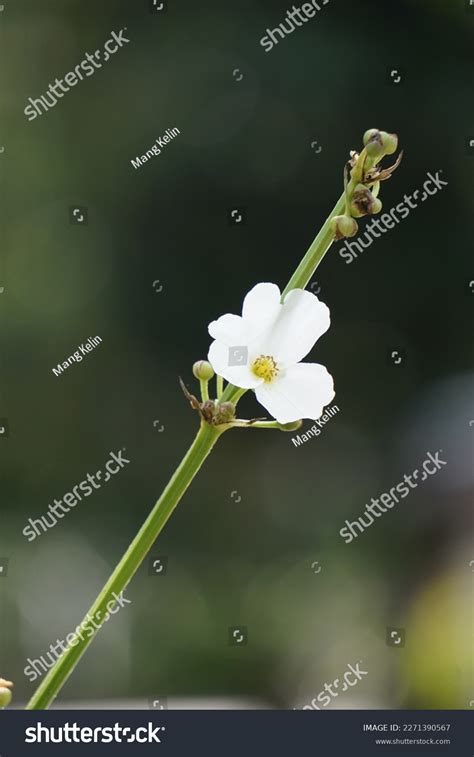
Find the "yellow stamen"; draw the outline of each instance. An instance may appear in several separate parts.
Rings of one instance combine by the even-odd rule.
[[[251,367],[254,374],[260,378],[263,378],[265,382],[269,382],[273,380],[277,374],[279,370],[273,357],[262,355],[255,359]]]

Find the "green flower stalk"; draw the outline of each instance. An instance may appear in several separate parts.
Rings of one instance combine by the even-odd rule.
[[[211,365],[208,361],[200,360],[193,364],[193,375],[200,381],[201,397],[203,402],[209,400],[208,384],[215,374]]]
[[[242,317],[227,314],[211,324],[209,330],[214,339],[209,352],[209,361],[201,360],[194,364],[193,373],[200,385],[200,399],[180,380],[182,391],[199,418],[200,424],[196,437],[152,510],[86,615],[83,624],[89,618],[104,619],[107,613],[107,604],[127,587],[178,504],[220,437],[231,428],[271,429],[290,432],[300,427],[303,417],[317,418],[334,395],[332,377],[322,365],[300,362],[329,326],[329,310],[316,296],[304,290],[334,240],[355,235],[358,228],[356,218],[379,212],[382,206],[378,196],[381,182],[389,178],[400,162],[402,153],[392,167],[383,170],[379,165],[382,158],[395,152],[399,143],[397,136],[372,128],[364,134],[364,146],[360,153],[352,152],[344,171],[344,191],[281,294],[275,284],[258,284],[245,298]],[[87,637],[75,637],[41,682],[26,709],[45,709],[51,704],[101,627],[100,621]],[[254,389],[257,398],[275,418],[241,419],[237,417],[238,402],[248,389]],[[256,333],[249,343],[249,354],[238,354],[242,342],[231,338],[244,324],[247,333],[251,326]],[[8,704],[11,694],[0,678],[0,707]],[[288,401],[287,393],[278,390],[285,380],[298,399],[294,402]],[[228,348],[236,351],[231,362],[220,368]],[[262,341],[264,332],[271,337],[268,349]],[[279,360],[278,349],[287,352],[288,360]],[[216,375],[216,389],[213,397],[209,385]],[[225,374],[236,377],[236,383],[229,379],[224,389]],[[301,336],[300,322],[305,322],[304,337]],[[296,327],[299,339],[291,340]],[[300,414],[299,396],[305,409]],[[281,334],[284,325],[286,329],[286,339]]]

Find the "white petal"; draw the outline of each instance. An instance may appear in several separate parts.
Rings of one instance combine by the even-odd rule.
[[[259,283],[249,291],[244,300],[242,312],[242,317],[260,332],[264,331],[277,317],[281,308],[281,296],[280,291],[277,285],[270,283]]]
[[[287,369],[283,375],[270,382],[262,384],[255,389],[257,399],[279,423],[287,423],[306,418],[316,420],[322,415],[324,407],[333,399],[335,395],[332,377],[323,365],[310,363],[301,363]]]
[[[209,324],[208,329],[210,336],[230,346],[244,344],[248,343],[248,327],[245,323],[243,318],[239,316],[230,314],[226,314]]]
[[[280,300],[280,290],[275,284],[267,283],[261,283],[252,288],[245,298],[243,305],[243,317],[231,314],[226,314],[210,324],[208,328],[209,334],[215,339],[230,347],[246,346],[254,358],[262,353],[261,340],[268,341],[266,336],[272,328],[282,307]]]
[[[259,378],[251,371],[249,366],[250,362],[247,348],[243,345],[244,351],[240,353],[241,357],[241,364],[229,365],[229,362],[234,362],[239,361],[239,351],[237,346],[231,346],[219,341],[213,341],[210,347],[208,355],[208,359],[217,375],[224,377],[227,381],[239,387],[248,389],[257,387],[264,380]]]
[[[289,366],[299,362],[305,357],[322,334],[330,327],[330,315],[328,307],[313,294],[305,290],[296,289],[289,292],[285,299],[277,319],[264,343],[265,354],[272,355],[280,366]]]

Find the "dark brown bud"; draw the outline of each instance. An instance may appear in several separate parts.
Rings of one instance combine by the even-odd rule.
[[[214,424],[215,422],[216,410],[216,406],[213,400],[208,400],[200,405],[200,411],[202,416],[207,423]]]
[[[228,423],[235,419],[235,405],[231,402],[223,402],[217,406],[216,423]]]
[[[368,188],[362,184],[358,184],[355,189],[352,196],[351,207],[350,207],[352,215],[356,218],[380,212],[382,205],[380,200],[374,196]]]

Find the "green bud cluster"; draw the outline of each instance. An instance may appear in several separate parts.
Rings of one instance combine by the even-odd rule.
[[[201,398],[200,400],[188,391],[183,381],[180,379],[181,387],[185,396],[189,401],[193,409],[198,411],[205,422],[211,425],[215,426],[232,423],[235,419],[236,413],[236,405],[228,401],[220,401],[219,385],[218,387],[218,399],[210,399],[209,394],[208,383],[215,377],[215,372],[210,362],[203,360],[199,360],[193,364],[193,375],[199,380],[201,387]]]
[[[375,129],[368,129],[363,136],[364,150],[359,154],[352,151],[350,163],[346,166],[345,181],[345,215],[334,216],[331,220],[331,229],[336,240],[355,236],[358,231],[357,219],[364,216],[378,214],[382,209],[382,203],[378,196],[380,188],[380,182],[390,177],[400,162],[401,154],[394,166],[387,169],[380,168],[378,164],[384,156],[394,154],[398,147],[398,135]]]
[[[234,403],[230,402],[226,402],[220,403],[216,400],[207,400],[199,405],[199,409],[202,417],[208,424],[215,426],[230,423],[235,419],[236,407]]]

